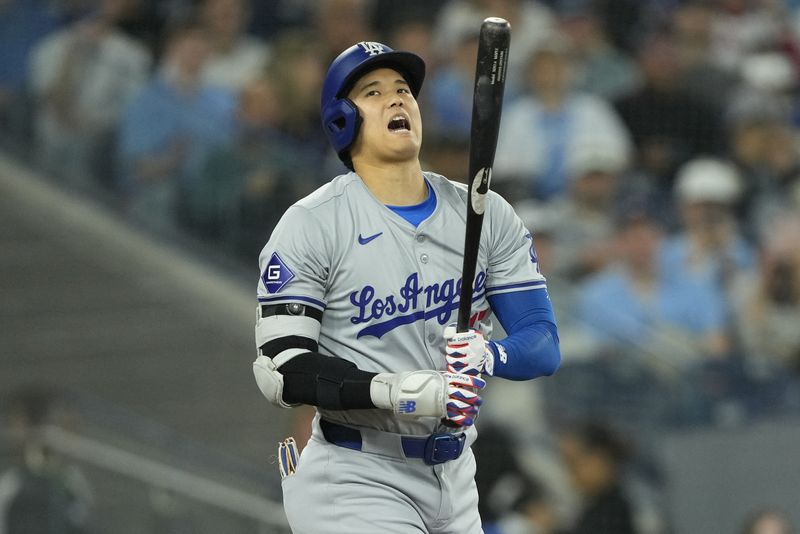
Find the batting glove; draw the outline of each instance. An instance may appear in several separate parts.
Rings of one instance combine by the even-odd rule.
[[[428,370],[399,373],[380,373],[372,379],[370,390],[371,398],[376,407],[389,410],[398,415],[418,417],[438,417],[452,422],[452,426],[468,426],[473,424],[475,416],[482,401],[478,393],[485,385],[485,381],[476,376]]]
[[[449,426],[466,427],[473,425],[482,401],[479,392],[487,383],[479,377],[466,374],[449,373],[443,373],[448,382],[448,394],[445,421],[450,422]]]
[[[461,373],[474,376],[485,374],[493,376],[494,354],[481,333],[473,329],[461,333],[457,332],[455,323],[451,323],[444,329],[444,337],[447,343],[446,348],[446,360],[448,373]]]

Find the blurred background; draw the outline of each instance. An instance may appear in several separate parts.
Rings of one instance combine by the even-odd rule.
[[[429,67],[420,100],[424,122],[423,167],[463,182],[466,174],[477,32],[485,16],[504,16],[513,27],[506,95],[492,187],[511,202],[532,232],[559,322],[563,363],[555,377],[524,383],[490,380],[475,447],[485,534],[788,534],[800,525],[800,216],[800,1],[783,0],[0,0],[0,534],[111,533],[286,533],[275,454],[277,442],[288,434],[306,438],[309,411],[275,409],[261,397],[251,375],[257,255],[288,205],[345,170],[327,145],[317,117],[320,87],[328,64],[340,51],[360,40],[376,40],[421,54]]]

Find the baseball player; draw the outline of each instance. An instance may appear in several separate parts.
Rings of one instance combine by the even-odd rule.
[[[474,479],[475,463],[469,445],[476,439],[474,424],[487,374],[521,381],[554,373],[561,361],[555,320],[531,237],[508,203],[495,193],[489,195],[475,280],[470,331],[455,332],[466,216],[466,188],[434,173],[422,171],[419,159],[422,125],[417,99],[425,73],[424,60],[412,53],[396,51],[378,42],[361,42],[345,50],[331,63],[321,94],[322,125],[337,154],[351,172],[339,176],[285,211],[261,254],[254,371],[258,387],[271,403],[286,408],[301,404],[317,406],[311,439],[298,460],[281,448],[281,458],[290,458],[282,482],[286,515],[295,534],[437,533],[476,534],[481,532]],[[488,341],[491,311],[509,335],[501,341]]]

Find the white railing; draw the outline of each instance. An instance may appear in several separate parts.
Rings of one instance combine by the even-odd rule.
[[[281,531],[288,531],[288,526],[281,504],[214,480],[156,461],[141,456],[97,440],[76,434],[55,426],[48,426],[42,432],[42,438],[47,446],[55,452],[83,463],[135,480],[148,486],[167,490],[187,498],[252,520],[260,524],[271,527],[279,527]]]

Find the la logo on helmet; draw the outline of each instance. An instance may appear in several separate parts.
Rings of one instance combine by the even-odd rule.
[[[371,56],[375,56],[384,52],[384,47],[381,43],[375,42],[362,42],[358,44],[364,51]]]

